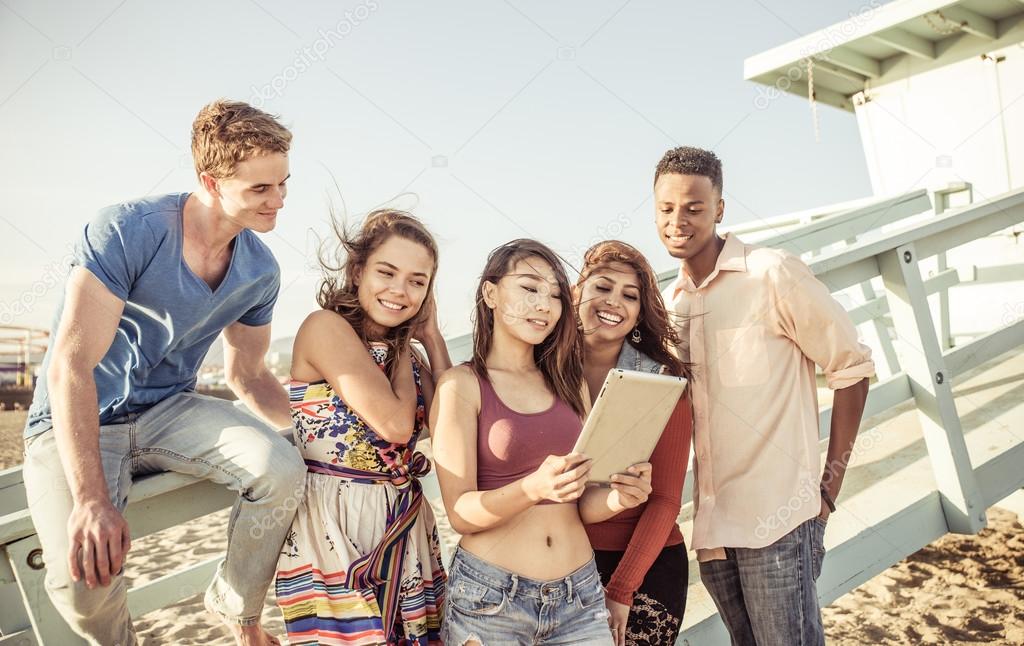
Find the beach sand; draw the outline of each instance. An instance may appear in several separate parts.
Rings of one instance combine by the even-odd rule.
[[[919,551],[844,596],[822,611],[829,643],[844,646],[867,644],[964,644],[979,643],[1024,644],[1024,527],[1015,513],[996,507],[988,511],[989,526],[977,536],[947,535]],[[134,541],[125,575],[135,586],[190,564],[213,557],[225,548],[226,510]],[[206,614],[202,606],[202,589],[181,591],[191,596],[179,603],[134,619],[142,644],[231,645],[228,630]],[[0,412],[0,470],[21,463],[21,427],[24,422],[24,412]],[[283,635],[283,623],[271,590],[266,603],[265,624],[274,634]],[[448,547],[452,547],[453,536],[436,501],[431,501]]]

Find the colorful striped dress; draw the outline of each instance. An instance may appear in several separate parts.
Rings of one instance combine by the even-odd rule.
[[[333,390],[327,382],[290,382],[290,398],[297,445],[307,465],[306,489],[279,557],[275,590],[283,614],[290,643],[356,646],[385,644],[438,645],[446,576],[441,563],[440,546],[433,516],[417,479],[429,471],[430,464],[414,447],[424,426],[425,408],[420,379],[420,366],[414,358],[413,368],[418,397],[415,425],[409,444],[395,444],[381,439]],[[387,350],[383,344],[372,344],[370,353],[383,370]]]

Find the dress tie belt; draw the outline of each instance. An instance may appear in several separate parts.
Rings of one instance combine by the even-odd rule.
[[[394,504],[388,508],[385,532],[380,542],[368,554],[361,556],[352,563],[347,574],[346,585],[349,589],[374,589],[381,607],[384,632],[391,643],[399,606],[400,579],[404,564],[408,535],[419,515],[423,498],[421,485],[418,479],[428,474],[431,468],[429,460],[421,452],[414,452],[409,463],[399,465],[387,472],[368,471],[306,459],[307,471],[341,477],[361,484],[376,484],[389,482],[395,486],[398,492]]]

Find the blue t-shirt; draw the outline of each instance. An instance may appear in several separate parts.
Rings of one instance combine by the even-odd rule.
[[[210,347],[222,330],[236,321],[253,327],[269,324],[280,285],[280,270],[270,250],[247,228],[234,239],[230,265],[220,285],[214,290],[188,268],[183,257],[183,209],[189,194],[185,193],[150,197],[105,208],[87,225],[75,251],[72,266],[82,266],[96,276],[111,292],[126,303],[111,346],[94,371],[101,425],[130,413],[139,413],[171,395],[195,388],[199,368]],[[24,434],[29,437],[53,428],[46,376],[52,343],[43,360]],[[55,336],[63,307],[63,300],[54,319],[51,340]]]

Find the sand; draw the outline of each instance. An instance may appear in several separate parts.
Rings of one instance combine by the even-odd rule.
[[[822,611],[829,643],[844,646],[868,644],[972,644],[979,643],[1024,644],[1024,528],[1016,514],[996,507],[988,511],[989,526],[976,536],[947,535],[919,551],[844,596]],[[189,564],[212,557],[225,549],[226,510],[135,541],[125,574],[133,584],[146,582]],[[231,645],[227,629],[208,616],[202,608],[202,589],[182,591],[191,596],[179,603],[134,619],[142,644]],[[25,414],[21,412],[4,412],[0,414],[0,470],[20,464],[22,457],[20,436]],[[276,634],[283,635],[283,624],[271,591],[266,602],[265,625]],[[436,500],[431,500],[448,548],[455,540]]]
[[[0,411],[0,471],[21,464],[23,460],[23,450],[22,433],[27,415],[27,411],[11,411]]]
[[[993,506],[988,513],[988,527],[976,536],[948,535],[925,547],[839,599],[822,611],[829,644],[848,646],[867,644],[964,644],[979,643],[1024,644],[1024,529],[1017,514]]]

